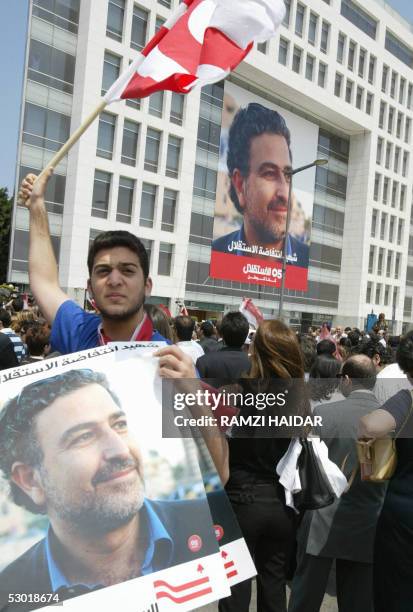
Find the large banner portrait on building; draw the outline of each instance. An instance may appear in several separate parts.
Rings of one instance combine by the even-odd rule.
[[[287,229],[287,210],[290,178],[288,170],[309,164],[317,158],[318,126],[231,83],[226,82],[223,106],[214,226],[210,268],[210,276],[214,278],[277,287],[281,286],[283,245],[284,236],[286,240],[287,263],[285,288],[306,291],[307,287],[308,266],[315,179],[315,167],[294,176],[291,203],[291,218]]]

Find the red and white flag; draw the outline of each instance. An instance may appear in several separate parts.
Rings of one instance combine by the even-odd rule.
[[[188,312],[186,307],[184,303],[181,307],[180,311],[180,315],[183,316],[188,316]]]
[[[263,42],[273,36],[284,17],[285,9],[283,0],[235,0],[194,0],[184,0],[127,69],[109,89],[103,99],[108,103],[121,99],[142,98],[160,90],[169,90],[182,93],[187,93],[196,86],[202,86],[222,80],[241,62],[251,49],[254,42]]]
[[[247,319],[250,325],[253,325],[256,329],[259,324],[264,318],[262,313],[257,306],[253,303],[252,299],[248,298],[244,298],[239,309],[239,310]]]

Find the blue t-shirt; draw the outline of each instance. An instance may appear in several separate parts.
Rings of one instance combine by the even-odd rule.
[[[87,312],[81,308],[78,304],[69,299],[62,303],[57,312],[52,326],[51,339],[51,343],[52,351],[57,351],[63,354],[67,354],[100,346],[99,345],[98,328],[101,321],[101,317],[94,313]],[[150,341],[166,341],[164,337],[155,330],[154,331]]]

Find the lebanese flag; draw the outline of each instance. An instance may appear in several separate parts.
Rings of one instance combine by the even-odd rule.
[[[184,0],[122,75],[114,83],[103,98],[108,103],[122,99],[145,97],[159,90],[169,90],[180,93],[187,93],[196,86],[201,87],[224,79],[242,61],[252,48],[254,42],[264,42],[274,35],[284,17],[285,9],[283,0],[235,0],[193,0]]]
[[[180,310],[180,315],[183,316],[188,316],[188,312],[186,307],[185,304],[183,304]]]
[[[250,325],[252,325],[256,328],[258,327],[260,322],[263,321],[263,314],[250,298],[244,298],[239,309],[239,310],[247,319]]]

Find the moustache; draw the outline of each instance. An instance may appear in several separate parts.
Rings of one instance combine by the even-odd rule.
[[[112,478],[114,474],[131,468],[135,468],[139,472],[139,465],[133,458],[127,459],[117,459],[115,458],[109,462],[109,464],[100,469],[95,475],[92,480],[93,487],[100,483],[108,481]]]

